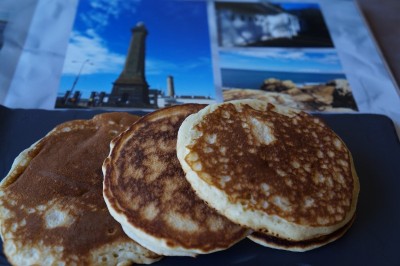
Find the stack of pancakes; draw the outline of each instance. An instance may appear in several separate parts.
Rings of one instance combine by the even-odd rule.
[[[86,121],[78,120],[62,124],[17,157],[10,172],[0,185],[0,224],[5,253],[11,262],[16,265],[35,264],[51,265],[55,263],[78,264],[115,265],[119,263],[152,263],[162,256],[193,256],[225,250],[246,237],[264,246],[295,251],[304,251],[324,245],[342,236],[354,221],[359,185],[350,153],[341,139],[320,120],[303,112],[254,100],[241,100],[211,105],[186,104],[161,109],[139,118],[123,113],[103,114]]]

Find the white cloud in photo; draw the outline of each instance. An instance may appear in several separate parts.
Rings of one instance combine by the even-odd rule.
[[[106,74],[119,74],[123,68],[125,61],[125,55],[116,53],[109,50],[105,42],[92,30],[88,30],[85,35],[76,31],[72,33],[66,56],[64,65],[63,74],[66,75],[77,75],[82,67],[83,66],[81,74],[83,75],[88,74],[97,74],[101,73]]]
[[[195,70],[201,68],[205,66],[211,66],[211,62],[210,58],[201,57],[195,58],[189,62],[174,62],[157,59],[151,58],[146,59],[146,75],[154,75],[152,76],[161,75],[171,75],[175,73],[181,73]]]
[[[117,53],[109,49],[106,42],[100,35],[104,27],[108,26],[111,18],[117,18],[122,12],[127,11],[135,14],[137,6],[141,0],[89,0],[90,7],[89,11],[80,13],[79,17],[84,24],[86,31],[82,32],[76,30],[72,32],[65,60],[63,72],[64,75],[77,75],[82,67],[84,66],[81,73],[82,75],[89,74],[119,74],[123,68],[126,55]]]
[[[299,59],[303,57],[304,57],[304,52],[298,50],[294,51],[288,51],[284,52],[280,50],[269,49],[265,50],[259,50],[247,49],[249,50],[226,51],[222,51],[221,53],[226,55],[247,57],[260,59],[258,58],[266,58],[287,59]]]
[[[81,75],[100,74],[120,74],[125,64],[126,54],[115,53],[108,48],[105,41],[92,29],[85,32],[85,34],[75,31],[72,33],[65,60],[63,72],[64,75],[77,75],[82,67]],[[203,57],[194,59],[189,62],[174,62],[148,57],[145,62],[146,70],[146,75],[152,76],[161,75],[171,75],[178,72],[192,71],[205,66],[210,66],[211,62],[210,58]]]
[[[117,18],[124,11],[128,11],[132,14],[136,12],[137,6],[142,0],[89,0],[89,5],[90,3],[91,9],[87,12],[81,13],[79,17],[82,20],[86,27],[91,28],[98,30],[108,25],[111,18]]]
[[[171,74],[180,68],[174,63],[167,61],[157,59],[153,58],[148,58],[145,63],[146,69],[146,74],[148,75],[152,75],[154,76],[169,73]]]
[[[250,49],[246,50],[235,50],[237,51],[226,50],[220,52],[220,67],[227,68],[262,70],[285,71],[301,72],[299,71],[322,73],[342,73],[343,71],[338,55],[335,51],[311,51],[299,49]]]
[[[340,61],[336,52],[329,51],[325,52],[311,52],[303,50],[279,50],[269,49],[267,50],[240,50],[236,52],[239,55],[256,58],[282,59],[304,61],[312,61],[331,64],[338,64]]]
[[[182,68],[184,68],[187,70],[193,70],[206,66],[210,66],[211,68],[211,59],[207,57],[199,57],[201,58],[197,58],[197,59],[183,65]]]
[[[319,59],[322,62],[328,64],[340,64],[340,60],[337,54],[335,53],[330,53],[332,54],[327,54],[323,57]]]

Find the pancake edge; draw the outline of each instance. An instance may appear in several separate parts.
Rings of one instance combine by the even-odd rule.
[[[299,241],[292,241],[285,239],[279,238],[262,233],[256,232],[251,235],[247,237],[252,241],[260,245],[271,248],[295,252],[303,252],[308,251],[324,246],[337,240],[343,236],[350,228],[354,222],[356,215],[354,215],[352,219],[346,224],[342,227],[335,231],[327,235],[322,236],[310,239],[307,239]]]

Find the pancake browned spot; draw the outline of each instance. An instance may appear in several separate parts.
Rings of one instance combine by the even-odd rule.
[[[125,235],[121,227],[110,215],[102,197],[102,177],[101,166],[108,153],[110,140],[130,126],[139,117],[123,113],[100,114],[89,120],[75,120],[61,124],[17,157],[9,173],[0,184],[0,209],[1,235],[4,242],[4,251],[11,263],[17,265],[54,265],[59,263],[69,265],[115,265],[119,263],[150,263],[158,260],[160,256],[140,246]]]
[[[208,106],[196,114],[191,115],[183,122],[178,134],[178,157],[188,180],[198,195],[210,205],[233,221],[258,231],[265,232],[275,237],[293,241],[302,241],[330,234],[346,225],[352,218],[355,212],[359,188],[358,178],[355,172],[350,152],[342,140],[319,119],[300,111],[255,100],[242,100]]]
[[[247,236],[249,231],[233,223],[210,208],[200,199],[196,196],[186,179],[176,156],[176,139],[178,130],[181,123],[187,116],[198,111],[204,107],[203,105],[186,104],[159,110],[143,117],[136,123],[112,142],[110,154],[103,165],[104,181],[104,197],[111,214],[119,221],[127,234],[144,246],[157,253],[166,255],[193,256],[225,249]]]

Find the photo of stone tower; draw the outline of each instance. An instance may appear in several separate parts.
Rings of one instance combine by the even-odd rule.
[[[109,105],[128,107],[145,107],[149,105],[149,86],[145,77],[145,42],[148,32],[143,22],[139,22],[132,30],[132,35],[125,63],[124,68],[119,76],[115,81],[109,99]]]
[[[215,90],[207,10],[207,3],[203,1],[187,1],[177,4],[175,0],[149,0],[147,1],[124,1],[124,4],[116,5],[111,1],[102,2],[102,7],[98,8],[89,1],[79,1],[75,23],[69,41],[55,104],[56,108],[129,109],[133,110],[156,109],[174,104],[214,102]],[[155,3],[158,11],[153,13]],[[177,7],[181,15],[176,16]],[[116,11],[109,13],[108,9]]]

